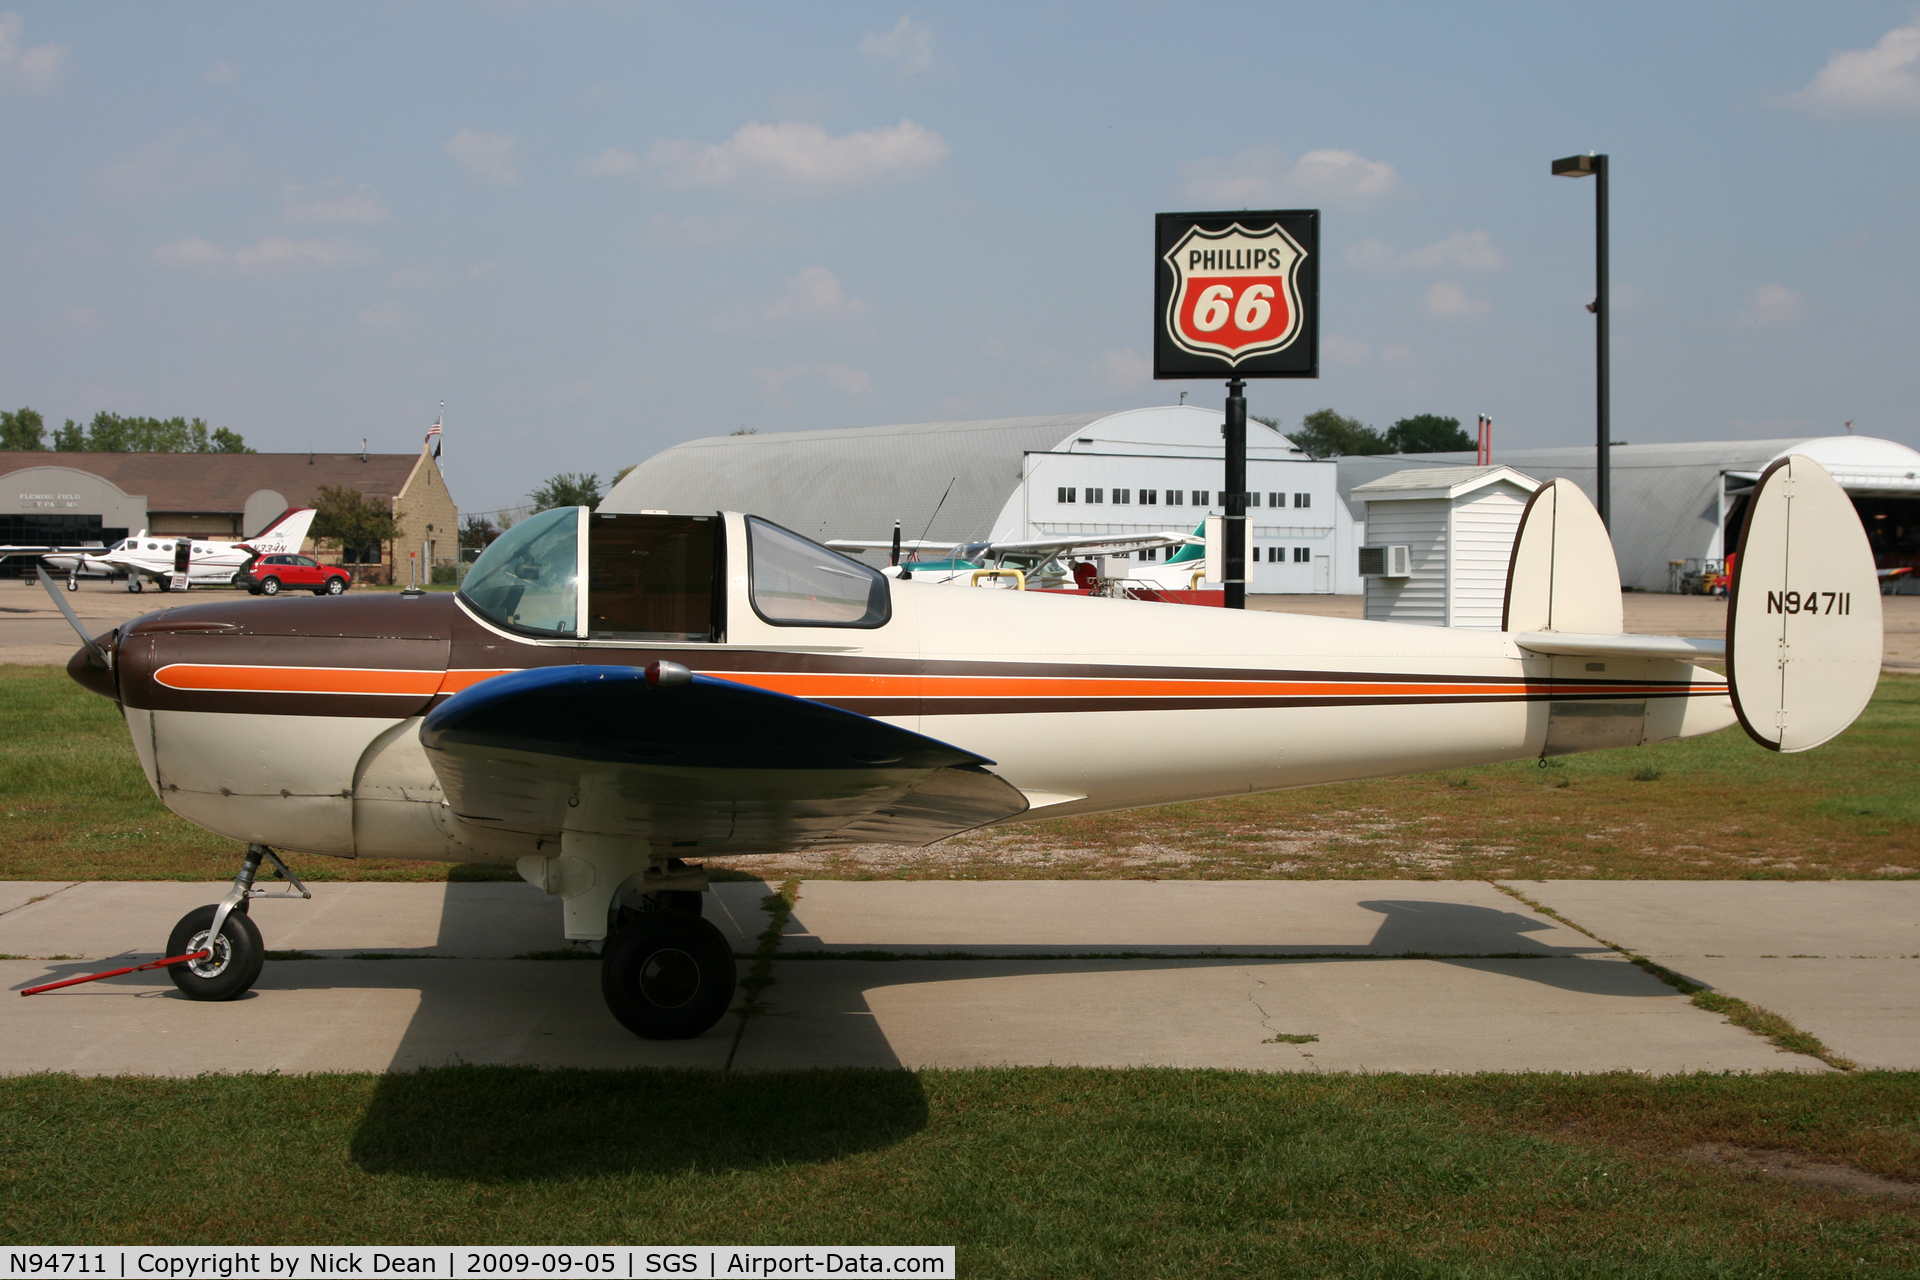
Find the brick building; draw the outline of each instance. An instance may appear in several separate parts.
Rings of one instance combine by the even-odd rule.
[[[72,544],[96,539],[108,543],[144,529],[154,534],[234,541],[254,533],[287,508],[315,505],[321,487],[341,487],[390,504],[400,528],[392,546],[380,548],[381,565],[361,576],[404,582],[430,565],[452,565],[458,557],[458,510],[434,459],[423,449],[419,454],[0,452],[0,544]],[[339,562],[340,550],[316,551],[310,539],[307,550],[324,561]]]

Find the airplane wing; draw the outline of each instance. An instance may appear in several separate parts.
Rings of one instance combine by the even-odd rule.
[[[1184,533],[1164,531],[1152,534],[1089,536],[1067,536],[1044,539],[992,543],[986,552],[990,555],[1059,552],[1077,549],[1120,546],[1135,547],[1154,547],[1200,540]]]
[[[985,768],[991,760],[870,717],[658,663],[648,668],[581,666],[537,668],[484,680],[431,711],[420,736],[453,814],[463,824],[559,837],[563,830],[633,838],[695,856],[833,848],[865,843],[923,845],[1025,811],[1029,802],[1016,788]]]
[[[836,549],[877,550],[891,550],[894,545],[891,539],[875,540],[834,539],[825,541],[824,545]],[[902,550],[927,550],[952,551],[967,544],[960,542],[915,540],[904,540],[899,544]]]

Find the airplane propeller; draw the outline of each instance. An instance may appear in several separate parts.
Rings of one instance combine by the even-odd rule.
[[[110,663],[106,653],[87,633],[72,608],[59,593],[44,566],[35,566],[40,583],[81,639],[89,655],[89,662],[100,670],[110,670]]]

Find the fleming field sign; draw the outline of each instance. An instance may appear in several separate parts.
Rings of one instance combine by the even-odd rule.
[[[1319,214],[1317,210],[1164,214],[1156,216],[1156,320],[1154,372],[1155,378],[1234,377],[1317,377],[1317,267]]]

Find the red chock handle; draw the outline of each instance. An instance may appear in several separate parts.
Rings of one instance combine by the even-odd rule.
[[[209,956],[211,951],[204,949],[176,957],[162,959],[133,966],[64,980],[24,989],[18,994],[25,997],[75,985],[181,963]]]

